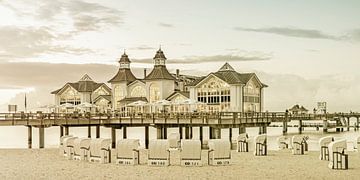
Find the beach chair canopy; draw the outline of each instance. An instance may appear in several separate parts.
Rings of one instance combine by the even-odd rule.
[[[149,158],[160,159],[167,159],[169,154],[168,151],[169,149],[169,145],[167,140],[163,139],[158,139],[154,140],[150,140],[149,145]]]
[[[320,147],[324,146],[328,146],[329,144],[330,143],[335,139],[331,136],[325,136],[327,137],[323,137],[319,139],[319,143]]]
[[[139,139],[120,139],[122,140],[118,140],[117,143],[116,149],[118,156],[126,158],[132,158],[134,154],[134,150],[138,150],[140,146],[140,142]]]
[[[256,135],[254,139],[255,139],[255,143],[259,143],[264,144],[266,142],[267,136],[266,134],[262,134],[260,135]]]
[[[97,139],[92,139],[90,143],[90,149],[91,155],[96,156],[100,156],[101,154],[102,149],[109,149],[111,145],[111,139],[105,139],[99,138]]]
[[[229,158],[231,149],[230,148],[230,142],[228,140],[216,139],[210,139],[209,142],[208,147],[209,145],[209,150],[213,150],[214,156],[214,158],[220,158],[218,159],[225,158]]]
[[[170,148],[177,148],[179,144],[178,144],[180,141],[180,134],[178,133],[171,133],[168,137],[168,141]]]
[[[246,133],[241,133],[243,134],[239,134],[237,138],[238,141],[247,141],[248,137],[248,134]]]
[[[90,144],[91,140],[90,138],[78,138],[74,140],[74,153],[79,155],[81,151],[82,148],[89,149]]]
[[[185,140],[181,140],[181,159],[185,159],[192,160],[201,159],[201,141],[199,140],[187,140],[183,139]]]

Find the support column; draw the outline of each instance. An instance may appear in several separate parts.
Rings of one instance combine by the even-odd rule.
[[[96,138],[100,138],[100,125],[97,125],[96,128]]]
[[[359,130],[359,117],[357,117],[356,129]]]
[[[167,127],[163,127],[162,134],[163,132],[163,139],[167,139]]]
[[[214,128],[213,127],[209,127],[209,139],[215,139],[214,136]]]
[[[327,120],[323,120],[323,132],[327,132],[328,130],[328,124]]]
[[[185,139],[190,139],[190,128],[189,127],[185,127]]]
[[[189,134],[190,133],[189,137],[190,137],[191,140],[193,137],[193,127],[190,127],[189,131],[190,130]]]
[[[157,127],[157,139],[162,139],[162,128],[161,127]]]
[[[88,138],[91,138],[91,126],[89,124],[88,129]]]
[[[351,118],[347,117],[347,131],[350,131],[350,119]]]
[[[201,125],[199,128],[199,138],[201,142],[201,147],[203,144],[203,128]]]
[[[32,147],[32,126],[28,126],[28,148],[31,149]]]
[[[123,139],[127,139],[127,128],[128,127],[124,126],[122,128],[123,135]]]
[[[183,132],[182,127],[179,127],[180,140],[181,139],[183,139]]]
[[[246,132],[246,128],[244,127],[239,127],[239,134],[247,133]]]
[[[264,134],[262,126],[259,126],[259,130],[258,134],[261,135],[259,134]]]
[[[221,128],[214,128],[215,139],[221,139]]]
[[[302,126],[302,120],[299,120],[299,127],[298,128],[299,134],[302,134],[303,127]]]
[[[229,128],[229,135],[230,147],[232,150],[232,128]]]
[[[39,127],[39,148],[44,148],[44,138],[45,140],[44,135],[45,137],[44,131],[44,127],[40,126],[42,127]]]
[[[65,135],[69,135],[69,126],[65,126]]]
[[[60,137],[64,136],[64,130],[63,126],[60,126]]]
[[[289,119],[288,112],[285,112],[285,117],[283,123],[283,135],[287,134],[288,128],[288,123]]]
[[[116,129],[113,127],[111,127],[111,136],[112,144],[112,148],[115,148],[116,146]]]
[[[145,148],[148,149],[149,141],[149,126],[145,126]]]

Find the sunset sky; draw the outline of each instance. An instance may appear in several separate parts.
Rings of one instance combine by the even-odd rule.
[[[341,1],[334,0],[300,1],[279,0],[275,1],[256,0],[248,1],[226,1],[214,0],[210,1],[128,0],[104,0],[100,1],[68,0],[0,0],[0,103],[3,111],[9,103],[21,103],[24,92],[29,92],[30,103],[34,107],[52,103],[53,98],[49,93],[67,82],[77,81],[86,72],[96,81],[107,82],[116,72],[117,60],[125,49],[132,61],[132,67],[140,77],[142,68],[152,68],[152,57],[160,44],[168,59],[168,67],[172,72],[178,67],[183,73],[203,75],[216,70],[225,62],[229,62],[238,72],[256,72],[264,83],[270,85],[266,92],[266,109],[281,111],[296,103],[303,104],[312,110],[317,101],[327,101],[331,111],[360,111],[360,20],[360,1],[355,0]]]

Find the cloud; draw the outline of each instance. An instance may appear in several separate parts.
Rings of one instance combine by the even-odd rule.
[[[183,58],[179,59],[168,59],[166,63],[169,64],[190,64],[205,63],[218,62],[222,62],[226,61],[227,62],[248,61],[264,61],[272,59],[272,54],[260,52],[256,51],[252,52],[241,51],[236,54],[221,55],[205,56],[187,56]],[[149,64],[153,63],[152,59],[133,59],[133,62],[138,63],[142,63]]]
[[[153,50],[157,48],[155,48],[150,46],[144,45],[139,45],[141,46],[133,47],[132,47],[128,49],[135,50]]]
[[[51,29],[47,27],[27,27],[5,26],[0,26],[0,43],[0,60],[9,60],[21,58],[32,57],[47,53],[59,53],[74,54],[78,55],[93,52],[89,49],[83,48],[76,48],[65,45],[60,45],[55,43],[57,39],[57,34],[53,33]]]
[[[234,30],[241,31],[255,32],[266,33],[274,34],[291,37],[305,38],[312,39],[323,39],[336,40],[340,40],[343,38],[327,34],[318,30],[310,29],[293,28],[281,27],[258,28],[249,28],[239,27],[235,27]]]
[[[167,28],[171,28],[176,27],[172,24],[166,23],[160,23],[162,22],[158,23],[159,26]]]

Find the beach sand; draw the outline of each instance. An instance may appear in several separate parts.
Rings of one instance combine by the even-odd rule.
[[[308,152],[304,155],[292,155],[290,150],[270,151],[268,156],[259,157],[255,157],[252,152],[244,153],[232,152],[232,164],[228,166],[207,166],[207,150],[202,151],[203,167],[183,167],[179,166],[179,152],[171,152],[171,166],[165,167],[149,167],[146,163],[146,150],[141,150],[141,165],[131,166],[122,166],[114,164],[101,164],[68,160],[58,155],[58,149],[0,149],[0,175],[1,179],[359,179],[360,175],[360,154],[357,152],[348,152],[349,156],[349,170],[332,170],[327,167],[329,161],[320,161],[318,152]]]

